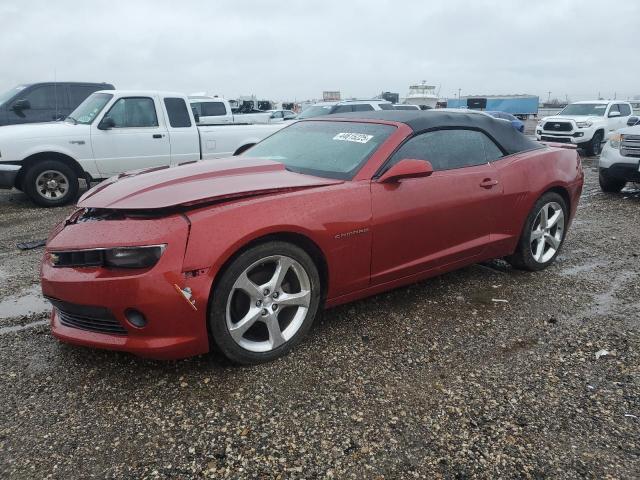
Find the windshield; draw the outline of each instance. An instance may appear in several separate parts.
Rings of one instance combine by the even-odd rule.
[[[113,96],[112,94],[102,93],[93,93],[78,106],[67,118],[80,124],[91,124],[96,117],[102,110]]]
[[[325,105],[323,106],[312,106],[306,109],[298,115],[298,119],[303,119],[307,118],[316,117],[329,114],[333,105]]]
[[[557,115],[600,116],[604,116],[605,111],[607,106],[606,104],[580,104],[571,104],[566,107],[560,112]]]
[[[285,164],[288,170],[327,178],[334,178],[346,180],[351,179],[374,152],[396,129],[392,126],[368,123],[313,121],[297,123],[270,136],[250,149],[243,155],[253,157],[264,158]]]
[[[17,93],[26,88],[26,85],[19,85],[0,94],[0,106],[6,102],[14,97]]]

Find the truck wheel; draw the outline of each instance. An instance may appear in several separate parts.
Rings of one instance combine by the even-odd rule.
[[[609,193],[619,193],[626,184],[626,181],[612,178],[607,174],[605,169],[600,169],[599,174],[599,183],[602,191]]]
[[[52,207],[61,206],[74,201],[77,197],[79,190],[79,184],[78,177],[72,168],[59,161],[53,160],[45,160],[47,161],[38,162],[29,168],[25,175],[23,185],[23,190],[31,199],[35,203],[44,207]]]
[[[601,153],[602,147],[603,133],[599,131],[594,134],[592,140],[588,143],[586,151],[589,156],[596,156]]]

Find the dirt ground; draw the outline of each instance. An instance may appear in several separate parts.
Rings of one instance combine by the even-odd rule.
[[[286,358],[258,367],[237,368],[212,355],[175,362],[152,362],[128,355],[60,345],[48,332],[46,304],[39,295],[38,264],[43,250],[19,251],[15,243],[47,237],[48,230],[71,209],[37,209],[18,191],[0,193],[0,478],[334,478],[338,479],[473,478],[639,478],[640,467],[640,190],[631,187],[617,195],[600,193],[592,157],[585,160],[587,181],[576,219],[557,263],[542,273],[516,272],[501,262],[478,265],[325,312],[306,340]]]

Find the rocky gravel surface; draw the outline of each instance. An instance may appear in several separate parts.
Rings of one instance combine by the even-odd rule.
[[[472,267],[325,312],[306,340],[286,358],[258,367],[234,367],[213,354],[176,362],[153,362],[126,355],[61,345],[50,335],[37,291],[39,250],[21,252],[14,247],[17,242],[42,238],[70,209],[36,210],[19,191],[0,193],[0,478],[115,478],[406,479],[415,478],[639,478],[640,469],[640,191],[631,187],[618,196],[600,193],[592,159],[585,159],[587,182],[577,216],[557,264],[538,274],[519,272],[498,261]]]

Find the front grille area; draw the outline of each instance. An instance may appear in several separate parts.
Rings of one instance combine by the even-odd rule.
[[[624,135],[623,139],[621,143],[620,152],[622,156],[633,157],[640,157],[640,135]]]
[[[573,128],[571,123],[567,122],[548,121],[544,125],[543,129],[546,131],[571,132]]]
[[[62,325],[69,327],[90,331],[109,334],[127,335],[127,331],[107,308],[101,307],[72,304],[55,299],[49,298],[55,308]]]
[[[570,137],[555,137],[541,136],[541,140],[543,141],[561,143],[571,143],[571,141]]]

